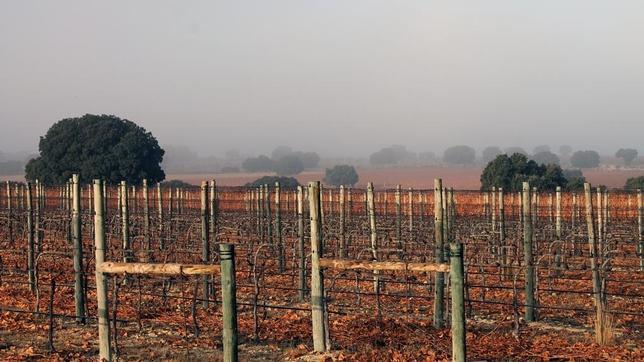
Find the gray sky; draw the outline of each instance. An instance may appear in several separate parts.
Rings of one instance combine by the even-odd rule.
[[[643,152],[644,122],[644,1],[566,0],[538,1],[278,1],[51,1],[3,0],[0,9],[0,150],[37,150],[37,140],[55,120],[87,113],[108,113],[133,120],[151,131],[162,144],[187,145],[202,154],[220,154],[233,147],[249,153],[268,152],[279,143],[332,156],[363,156],[390,144],[406,144],[411,151],[440,150],[452,144],[469,144],[479,149],[488,145],[531,147],[548,143],[555,149],[563,143],[613,154],[619,146],[632,146]]]

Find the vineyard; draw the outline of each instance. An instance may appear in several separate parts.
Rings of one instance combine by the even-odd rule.
[[[48,186],[7,182],[0,197],[0,360],[96,360],[107,348],[112,359],[229,360],[223,349],[234,345],[241,360],[463,360],[465,352],[468,360],[644,360],[644,250],[642,193],[590,188],[578,193],[539,191],[524,184],[523,192],[451,190],[437,180],[431,189],[324,188],[315,182],[299,189],[282,189],[276,184],[258,188],[220,187],[213,181],[191,188],[167,188],[160,185],[80,185],[76,177],[66,185]]]

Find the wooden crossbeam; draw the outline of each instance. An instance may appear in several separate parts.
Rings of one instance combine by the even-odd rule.
[[[99,265],[99,271],[104,273],[115,274],[123,273],[132,274],[172,275],[205,275],[218,274],[220,271],[220,265],[186,264],[164,264],[142,263],[127,263],[105,262]]]
[[[362,261],[324,258],[320,258],[320,266],[327,268],[349,270],[370,270],[393,271],[433,272],[449,272],[450,268],[449,264],[423,263],[390,262],[380,261]]]

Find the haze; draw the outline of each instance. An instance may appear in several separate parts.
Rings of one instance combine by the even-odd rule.
[[[42,2],[20,0],[0,2],[0,151],[36,151],[38,139],[54,121],[87,113],[112,114],[135,121],[153,133],[162,145],[185,145],[203,155],[220,154],[234,148],[248,154],[269,152],[280,143],[331,157],[362,157],[386,145],[401,144],[414,151],[439,151],[453,144],[468,144],[480,149],[488,145],[523,146],[571,144],[575,149],[591,148],[607,154],[626,146],[640,149],[644,132],[644,2],[640,1],[359,1],[58,1]]]

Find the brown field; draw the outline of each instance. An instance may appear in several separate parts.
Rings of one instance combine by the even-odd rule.
[[[364,187],[369,180],[378,188],[385,188],[395,186],[398,182],[404,187],[412,187],[418,189],[424,189],[433,187],[433,179],[441,177],[445,184],[460,190],[467,189],[473,190],[480,188],[480,181],[481,167],[470,167],[466,168],[454,167],[401,167],[379,168],[358,168],[360,179],[357,187]],[[238,186],[254,180],[265,175],[265,173],[216,173],[204,174],[168,174],[166,179],[179,179],[195,185],[206,179],[216,179],[221,186]],[[598,168],[583,171],[587,180],[593,184],[599,184],[614,188],[621,188],[629,177],[634,177],[644,175],[644,170],[631,170]],[[304,172],[297,176],[298,182],[303,183],[315,180],[320,180],[324,178],[324,170]]]

